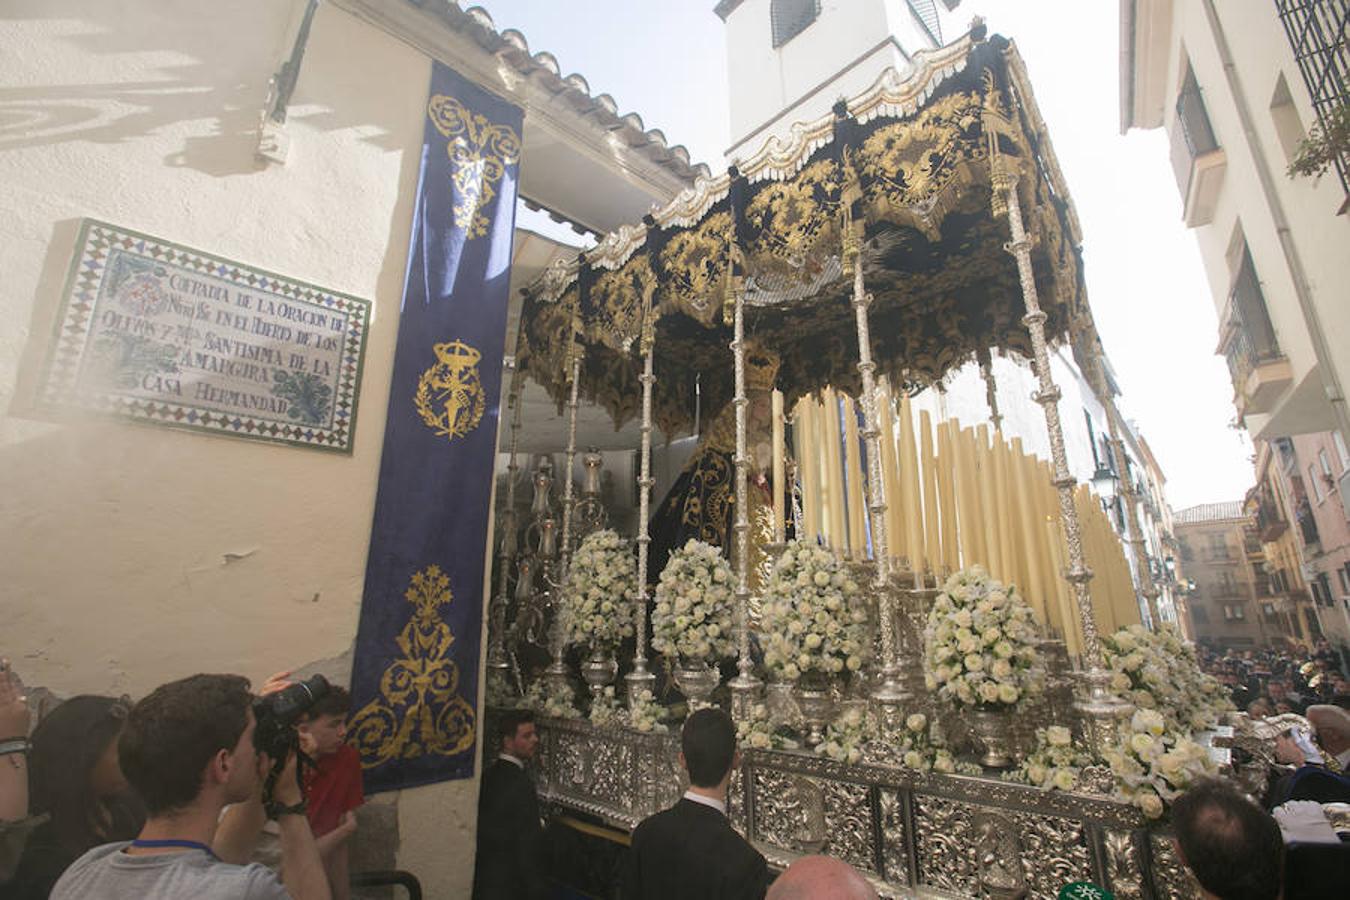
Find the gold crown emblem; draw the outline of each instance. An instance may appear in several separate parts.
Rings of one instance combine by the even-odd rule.
[[[436,344],[433,349],[436,357],[453,371],[458,372],[477,363],[481,358],[481,352],[471,346],[457,340],[453,342]]]
[[[457,340],[433,345],[433,350],[438,362],[422,373],[414,397],[414,404],[424,423],[438,435],[452,440],[466,435],[478,426],[485,411],[486,399],[476,366],[481,358],[481,352],[472,346]]]
[[[776,385],[777,376],[781,361],[778,353],[750,339],[746,344],[745,353],[745,378],[747,390],[773,390]]]

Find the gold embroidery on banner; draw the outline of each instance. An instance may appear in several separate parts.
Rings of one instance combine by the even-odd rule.
[[[487,234],[488,218],[481,211],[495,196],[495,184],[501,180],[507,167],[519,161],[521,145],[518,135],[510,126],[490,122],[484,115],[470,112],[454,98],[439,94],[432,97],[428,105],[429,118],[438,131],[448,139],[447,153],[452,163],[452,178],[455,190],[453,209],[455,225],[465,230],[470,239]]]
[[[424,423],[433,429],[437,436],[446,436],[449,440],[466,435],[479,425],[485,410],[485,395],[476,365],[482,356],[478,350],[460,341],[435,344],[434,350],[439,362],[422,372],[414,398],[414,403]]]
[[[380,680],[379,695],[354,715],[349,728],[354,745],[360,753],[363,768],[373,768],[391,760],[456,755],[473,747],[476,731],[475,709],[458,693],[460,675],[458,666],[448,655],[456,638],[437,610],[453,601],[449,577],[436,564],[414,574],[404,597],[415,609],[395,641],[401,655],[386,668]]]
[[[724,211],[711,214],[697,228],[676,234],[661,252],[661,266],[670,276],[663,290],[673,306],[706,325],[712,322],[719,309],[715,301],[720,298],[719,291],[728,265],[729,251],[728,237],[732,227],[731,215]]]

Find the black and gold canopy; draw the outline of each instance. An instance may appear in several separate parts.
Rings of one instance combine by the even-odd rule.
[[[1010,233],[993,185],[1005,175],[1015,176],[1033,250],[1033,272],[1049,338],[1060,339],[1089,318],[1083,290],[1078,226],[1014,45],[979,28],[949,46],[916,56],[915,70],[903,80],[891,70],[862,96],[837,103],[833,115],[794,129],[788,142],[771,139],[759,153],[716,178],[703,180],[638,225],[622,227],[569,265],[555,266],[532,287],[524,303],[518,371],[543,385],[560,405],[568,393],[572,359],[581,358],[580,395],[605,407],[619,426],[639,412],[642,336],[654,341],[654,422],[669,435],[693,426],[699,395],[705,417],[719,410],[734,395],[727,308],[738,290],[745,293],[747,334],[780,353],[779,384],[789,401],[828,385],[856,394],[860,387],[850,267],[859,258],[869,294],[872,348],[878,371],[911,390],[930,385],[978,353],[996,350],[1027,356],[1030,352],[1017,266],[1004,247]]]

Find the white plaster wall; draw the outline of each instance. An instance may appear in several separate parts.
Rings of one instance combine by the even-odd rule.
[[[286,128],[293,139],[287,166],[260,167],[254,160],[255,130],[269,80],[288,51],[301,0],[184,0],[170,5],[129,0],[10,0],[0,28],[0,272],[0,565],[6,588],[0,611],[0,653],[13,659],[26,680],[58,691],[143,694],[159,683],[199,671],[232,671],[260,679],[275,670],[345,653],[354,639],[372,514],[430,66],[428,58],[327,4],[318,12]],[[33,412],[32,397],[82,216],[95,217],[374,301],[353,455],[345,456],[68,415],[56,418]],[[430,897],[468,894],[476,781],[460,781],[404,793],[400,812],[404,842],[399,862],[419,874]]]
[[[745,157],[758,150],[769,135],[786,136],[793,122],[808,122],[827,114],[836,100],[862,93],[888,66],[904,71],[908,54],[932,45],[903,0],[822,0],[817,20],[783,46],[773,47],[769,0],[747,0],[731,13],[726,21],[732,157]],[[866,59],[809,97],[804,97],[870,51]],[[877,46],[892,35],[904,50],[903,54],[892,45]],[[749,137],[781,112],[785,113],[769,127]]]
[[[1350,275],[1350,216],[1335,215],[1345,195],[1333,173],[1316,182],[1307,178],[1289,179],[1283,171],[1289,162],[1277,134],[1269,106],[1279,77],[1282,73],[1305,131],[1315,122],[1308,95],[1273,4],[1215,4],[1253,121],[1254,135],[1244,132],[1233,93],[1226,80],[1214,33],[1201,3],[1175,3],[1166,87],[1167,102],[1164,123],[1169,132],[1176,127],[1175,99],[1184,73],[1181,63],[1183,50],[1194,68],[1217,139],[1226,154],[1227,168],[1212,223],[1195,229],[1216,307],[1223,314],[1233,279],[1228,250],[1239,225],[1250,249],[1280,348],[1290,360],[1297,386],[1305,382],[1317,366],[1308,324],[1295,291],[1293,277],[1280,243],[1275,220],[1260,183],[1254,145],[1261,148],[1306,274],[1311,294],[1343,387],[1350,383],[1350,358],[1336,350],[1350,345],[1350,306],[1344,302],[1345,286]],[[1261,429],[1273,424],[1277,433],[1291,424],[1321,430],[1332,427],[1329,411],[1321,422],[1302,415],[1282,422],[1255,416],[1249,424]],[[1320,384],[1307,384],[1308,395],[1320,393]]]

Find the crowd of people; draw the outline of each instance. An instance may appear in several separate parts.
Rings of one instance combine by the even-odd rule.
[[[1259,718],[1289,713],[1304,714],[1310,705],[1335,705],[1350,709],[1350,682],[1341,666],[1341,659],[1326,641],[1321,641],[1309,652],[1275,649],[1220,650],[1201,644],[1198,649],[1202,667],[1228,687],[1235,707]]]
[[[255,742],[258,699],[289,689],[288,672],[275,675],[254,695],[246,678],[233,675],[197,675],[162,685],[133,705],[128,699],[86,695],[67,699],[42,719],[29,735],[30,711],[17,678],[5,660],[0,663],[0,823],[0,894],[8,900],[187,897],[322,900],[348,897],[347,842],[355,828],[354,809],[363,803],[359,758],[344,741],[349,698],[345,690],[333,688],[309,705],[294,725],[294,747],[280,760],[271,759]],[[253,860],[267,858],[268,834],[279,847],[268,865]]]
[[[254,695],[246,679],[233,675],[197,675],[162,685],[134,705],[126,698],[79,696],[58,705],[30,733],[29,708],[9,664],[0,662],[0,892],[7,900],[188,897],[319,900],[349,896],[348,841],[356,827],[353,811],[363,802],[359,757],[344,737],[350,698],[340,687],[324,690],[295,718],[295,747],[274,760],[256,734],[267,697],[296,688],[285,672],[273,677]],[[1273,780],[1265,809],[1223,779],[1204,780],[1175,801],[1171,812],[1177,852],[1210,897],[1275,900],[1290,883],[1290,860],[1328,850],[1304,839],[1302,810],[1327,802],[1326,792],[1350,791],[1350,723],[1344,680],[1329,655],[1301,659],[1278,653],[1204,654],[1204,663],[1230,687],[1252,716],[1306,715],[1310,727],[1280,730],[1275,757],[1287,767]],[[634,831],[617,881],[623,900],[660,900],[690,897],[759,900],[823,897],[870,900],[878,895],[865,876],[837,858],[804,856],[774,879],[763,855],[731,826],[726,811],[728,785],[740,761],[735,725],[723,710],[708,707],[690,715],[681,729],[679,761],[689,788],[675,805],[644,820]],[[541,864],[542,827],[537,795],[528,770],[540,738],[531,712],[519,709],[502,715],[481,783],[473,897],[477,900],[538,900],[555,895]],[[1345,853],[1295,867],[1322,880],[1329,870],[1344,884]]]

